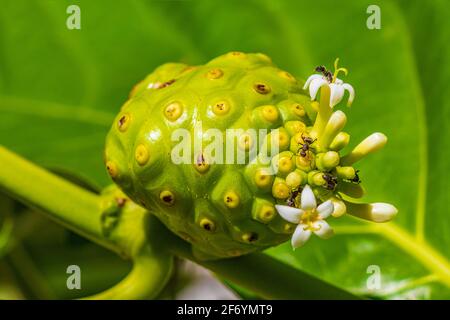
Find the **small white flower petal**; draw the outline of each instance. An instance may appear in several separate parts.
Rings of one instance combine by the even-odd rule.
[[[383,147],[387,142],[387,138],[384,134],[376,132],[372,134],[366,138],[361,142],[348,154],[341,158],[340,166],[349,166],[358,161],[362,158],[371,153],[377,151]]]
[[[299,224],[296,228],[292,236],[291,243],[291,244],[294,249],[302,246],[307,242],[311,235],[311,231],[307,229],[307,226],[303,224]]]
[[[317,207],[317,211],[319,215],[322,219],[325,219],[331,215],[334,211],[334,206],[331,200],[329,200],[321,204]]]
[[[343,99],[345,90],[341,84],[332,83],[328,86],[330,86],[330,107],[332,108],[337,104]]]
[[[350,107],[353,102],[355,96],[355,92],[353,88],[350,84],[346,83],[345,82],[342,86],[343,88],[349,92],[349,98],[347,104],[348,107]]]
[[[393,205],[386,203],[372,203],[371,205],[370,203],[371,209],[371,217],[374,222],[386,222],[391,220],[397,215],[398,211]]]
[[[323,239],[327,239],[333,236],[334,235],[334,231],[333,230],[328,223],[322,220],[319,220],[313,223],[313,228],[316,229],[314,232],[316,235]]]
[[[320,78],[313,79],[309,87],[309,91],[311,100],[314,100],[316,97],[318,91],[321,87],[325,85],[329,85],[328,81],[324,79],[322,77]]]
[[[298,224],[304,212],[303,210],[298,208],[282,205],[275,205],[275,207],[282,218],[287,221],[296,224]]]
[[[317,205],[315,197],[313,192],[309,185],[305,185],[305,186],[301,194],[301,208],[304,210],[309,210],[315,208],[316,208]]]
[[[312,80],[320,78],[322,78],[322,75],[316,74],[314,74],[310,76],[305,83],[303,87],[303,90],[306,90],[309,86]]]

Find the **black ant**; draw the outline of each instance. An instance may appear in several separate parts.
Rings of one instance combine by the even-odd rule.
[[[325,68],[325,66],[317,66],[315,69],[316,72],[320,72],[321,73],[327,78],[328,82],[332,83],[333,77],[332,73]]]
[[[298,149],[297,153],[299,153],[302,157],[306,157],[309,150],[313,150],[315,149],[310,146],[318,139],[313,139],[310,137],[304,137],[302,133],[302,138],[304,142],[302,145],[302,143],[298,143],[302,146]]]
[[[301,192],[300,187],[298,187],[291,190],[289,198],[286,201],[287,205],[293,207],[295,207],[295,200],[300,193]]]
[[[356,170],[355,175],[356,176],[352,179],[349,180],[353,183],[360,184],[361,182],[360,178],[358,174],[359,170]]]
[[[322,73],[327,71],[328,70],[324,67],[326,66],[317,66],[315,69],[316,72],[320,72]]]
[[[333,176],[333,175],[328,173],[324,173],[323,176],[323,178],[326,182],[325,188],[328,190],[334,190],[337,184],[337,177]]]

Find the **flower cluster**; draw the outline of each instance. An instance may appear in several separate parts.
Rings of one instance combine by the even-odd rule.
[[[397,210],[393,205],[386,203],[370,203],[352,202],[352,199],[362,198],[364,191],[360,185],[359,171],[352,165],[367,155],[382,148],[387,142],[386,136],[381,133],[373,133],[356,146],[348,154],[341,156],[338,152],[348,145],[350,136],[342,130],[346,123],[346,115],[341,111],[329,111],[343,100],[345,92],[349,91],[348,106],[352,104],[355,96],[355,92],[352,86],[337,78],[338,72],[348,73],[347,69],[338,67],[338,58],[335,62],[335,70],[333,74],[321,65],[315,69],[321,74],[312,74],[305,83],[303,90],[309,89],[311,100],[316,100],[319,93],[317,116],[313,127],[302,133],[298,142],[300,152],[297,156],[297,162],[302,170],[289,174],[286,178],[286,183],[292,186],[291,195],[285,205],[280,203],[276,207],[277,211],[284,220],[297,225],[290,241],[294,249],[305,244],[313,233],[324,239],[330,238],[334,234],[333,230],[325,220],[330,216],[339,217],[346,213],[359,218],[377,222],[385,222],[390,220],[397,214]]]

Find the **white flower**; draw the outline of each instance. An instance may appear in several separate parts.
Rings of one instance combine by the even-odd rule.
[[[283,205],[275,205],[276,208],[281,217],[291,223],[298,224],[292,236],[291,243],[294,249],[300,247],[305,244],[310,237],[312,232],[324,239],[331,237],[334,233],[332,229],[327,222],[323,221],[333,213],[334,209],[333,203],[329,200],[321,204],[317,207],[316,199],[309,185],[306,185],[301,194],[301,208],[297,208]]]
[[[332,108],[342,100],[344,96],[346,89],[349,93],[349,98],[346,106],[350,106],[354,100],[355,94],[353,87],[349,83],[344,83],[341,79],[337,78],[338,73],[342,71],[346,74],[348,73],[347,69],[343,68],[338,68],[339,57],[334,62],[335,71],[333,75],[322,66],[322,74],[314,74],[309,77],[306,82],[303,88],[305,91],[309,86],[309,92],[312,101],[316,98],[317,93],[322,86],[328,86],[330,90],[330,97],[329,106]]]
[[[349,83],[344,83],[341,79],[337,78],[331,84],[326,77],[322,75],[318,74],[312,74],[307,80],[303,88],[305,91],[309,86],[309,90],[311,101],[315,99],[318,91],[321,87],[325,85],[329,86],[330,90],[330,99],[329,106],[332,108],[342,100],[346,89],[349,93],[349,98],[346,106],[350,106],[354,100],[355,94],[353,87]]]

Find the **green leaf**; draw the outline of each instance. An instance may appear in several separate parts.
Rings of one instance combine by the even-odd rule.
[[[115,114],[126,99],[131,87],[162,62],[179,61],[193,64],[202,63],[222,53],[233,50],[267,53],[281,67],[301,78],[307,77],[319,63],[330,66],[337,56],[350,72],[346,80],[356,88],[356,99],[351,109],[345,109],[349,119],[346,130],[352,136],[351,146],[373,132],[380,131],[390,137],[386,148],[358,165],[367,194],[366,201],[391,202],[400,210],[395,222],[381,225],[369,224],[347,217],[330,220],[338,235],[327,241],[313,239],[303,248],[293,252],[288,244],[269,250],[272,255],[351,291],[384,298],[450,298],[450,226],[445,201],[448,196],[448,183],[450,139],[448,134],[449,102],[445,97],[450,75],[449,49],[450,9],[445,0],[423,1],[336,1],[328,0],[306,1],[119,1],[109,2],[77,1],[81,9],[82,30],[66,30],[66,3],[57,1],[28,1],[4,0],[0,13],[0,111],[2,116],[0,143],[43,165],[72,170],[103,186],[110,182],[103,167],[102,152],[105,135]],[[370,30],[366,28],[367,6],[377,3],[381,10],[381,30]],[[371,264],[379,266],[381,273],[381,289],[371,290],[366,285],[370,275],[366,271]]]

